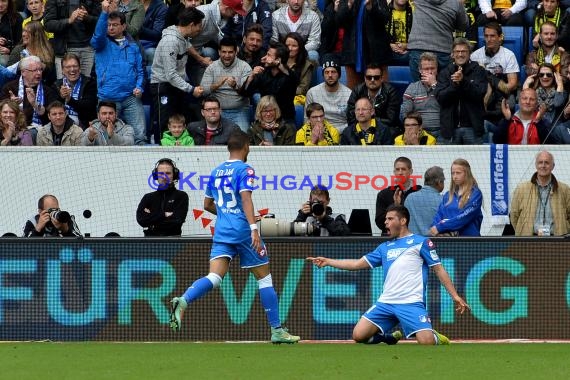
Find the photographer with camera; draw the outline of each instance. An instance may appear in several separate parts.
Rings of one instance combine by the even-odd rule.
[[[38,214],[28,220],[23,228],[23,237],[78,237],[82,236],[73,216],[68,212],[60,209],[58,200],[54,195],[46,194],[41,197],[38,202]]]
[[[339,214],[333,213],[332,208],[328,206],[330,201],[329,192],[323,185],[315,185],[310,193],[309,201],[302,204],[297,217],[294,222],[304,222],[313,224],[313,230],[311,236],[343,236],[350,235],[351,231],[347,224],[346,219],[344,214]]]

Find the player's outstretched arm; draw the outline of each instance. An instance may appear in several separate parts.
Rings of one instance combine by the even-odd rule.
[[[440,282],[446,289],[453,299],[455,303],[456,307],[456,311],[462,314],[467,310],[470,310],[470,306],[459,296],[448,274],[441,263],[440,265],[435,265],[431,267],[437,276]]]
[[[315,265],[320,268],[328,266],[334,267],[340,269],[354,271],[364,269],[369,269],[370,267],[367,261],[363,257],[359,259],[350,259],[342,260],[332,259],[324,257],[307,257],[306,260],[311,262]]]

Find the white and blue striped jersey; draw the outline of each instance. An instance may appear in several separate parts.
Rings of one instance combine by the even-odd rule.
[[[251,230],[242,206],[241,191],[252,191],[255,183],[255,170],[240,160],[228,160],[223,163],[214,169],[211,173],[206,191],[205,196],[209,198],[213,198],[217,211],[217,218],[214,232],[213,241],[217,243],[241,243],[251,239]]]
[[[364,258],[372,268],[382,266],[384,271],[383,291],[378,300],[380,302],[394,304],[405,304],[419,302],[426,304],[426,293],[429,269],[430,266],[441,264],[433,242],[429,238],[419,235],[411,234],[405,237],[394,239],[381,244],[373,251],[365,255]]]

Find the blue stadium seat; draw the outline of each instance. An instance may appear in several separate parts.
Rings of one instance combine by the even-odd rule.
[[[405,91],[408,86],[412,81],[410,70],[409,66],[388,66],[388,77],[389,79],[388,81],[399,93],[402,97]]]
[[[515,26],[503,26],[502,28],[504,37],[503,46],[511,51],[515,54],[520,68],[524,63],[525,46],[524,43],[525,40],[524,35],[524,28]],[[478,27],[478,46],[480,47],[484,46],[484,31],[483,27]]]
[[[311,82],[311,87],[313,87],[324,82],[324,79],[322,67],[317,67],[314,72],[313,79],[312,84]]]
[[[303,126],[304,122],[304,106],[300,105],[295,105],[295,122],[297,130],[301,128]]]
[[[532,42],[534,35],[534,29],[533,27],[529,27],[527,33],[528,33],[527,38],[527,43],[528,41],[527,48],[527,53],[532,51],[534,48]]]
[[[321,13],[324,13],[325,9],[327,4],[326,5],[326,0],[317,0],[317,6]]]
[[[147,128],[150,128],[151,126],[151,121],[150,112],[151,106],[149,105],[144,104],[143,107],[145,117],[145,121]]]

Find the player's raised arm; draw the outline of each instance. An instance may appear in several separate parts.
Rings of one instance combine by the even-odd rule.
[[[311,262],[315,265],[320,268],[328,266],[334,267],[340,269],[353,271],[365,269],[370,269],[370,265],[368,263],[363,257],[359,259],[348,259],[342,260],[332,259],[324,257],[307,257],[306,260]]]
[[[453,299],[455,303],[456,307],[456,311],[462,314],[467,310],[470,310],[470,306],[459,296],[448,274],[442,265],[435,265],[431,267],[437,276],[440,282],[446,289]]]

